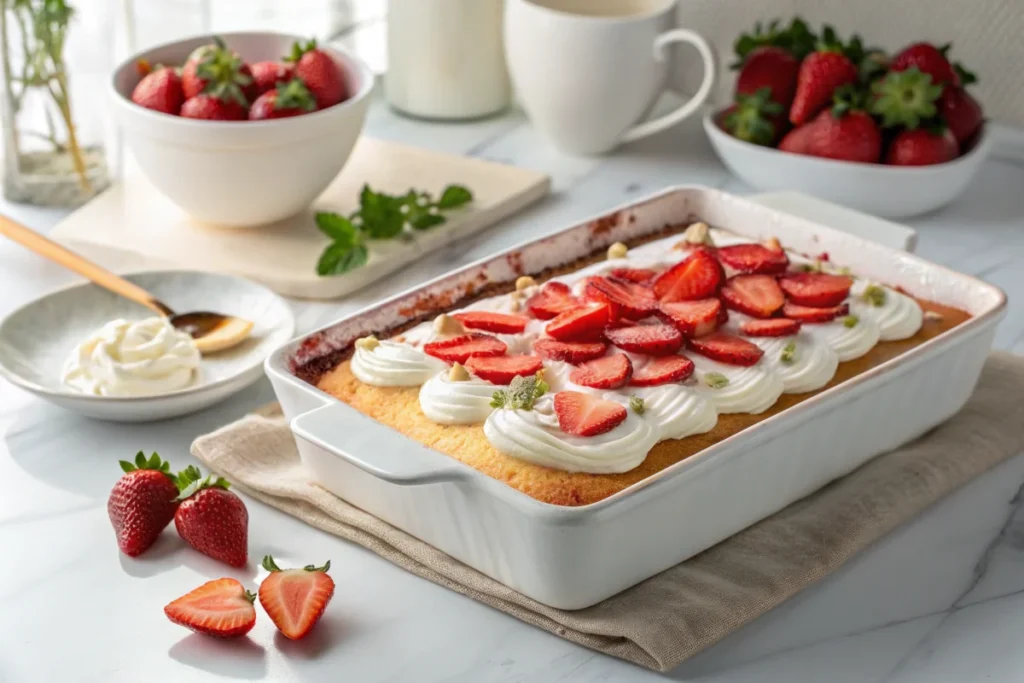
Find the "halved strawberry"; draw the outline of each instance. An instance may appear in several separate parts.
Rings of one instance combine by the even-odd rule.
[[[255,624],[256,614],[253,604],[256,595],[248,591],[238,580],[231,578],[221,578],[206,583],[165,606],[163,611],[171,621],[202,634],[225,638],[240,636],[249,632]]]
[[[488,357],[474,356],[466,360],[465,367],[479,377],[491,383],[503,385],[509,384],[517,375],[528,376],[536,374],[543,366],[540,357],[528,355],[514,355],[512,356],[498,356]]]
[[[775,279],[768,275],[738,275],[729,279],[721,292],[721,297],[727,307],[758,318],[765,318],[769,317],[782,307],[785,302],[783,293]]]
[[[595,436],[612,430],[627,418],[626,408],[620,404],[585,393],[573,391],[562,391],[554,395],[554,409],[561,430],[569,434],[580,436]]]
[[[732,245],[718,248],[716,253],[719,259],[723,264],[743,273],[764,274],[775,274],[785,272],[789,264],[789,260],[784,251],[771,249],[761,245],[752,243]]]
[[[799,321],[782,318],[771,318],[773,319],[755,320],[750,320],[743,322],[740,326],[740,330],[744,335],[754,337],[779,337],[795,335],[799,331],[801,324]]]
[[[657,277],[653,283],[654,294],[660,301],[668,302],[703,299],[712,296],[717,290],[723,278],[721,266],[707,248],[696,248],[686,258]]]
[[[611,321],[612,307],[605,303],[590,303],[577,306],[560,314],[548,323],[545,329],[548,335],[560,341],[596,341],[602,339],[604,327]]]
[[[476,329],[499,333],[517,334],[524,332],[528,319],[519,316],[487,311],[467,311],[454,314],[450,317],[457,319],[468,329]]]
[[[670,383],[682,382],[690,376],[694,369],[694,364],[690,359],[679,355],[673,355],[657,358],[648,363],[639,370],[635,371],[628,383],[632,386],[653,386]]]
[[[563,342],[552,339],[545,338],[537,340],[534,344],[534,349],[541,357],[553,360],[565,361],[573,365],[600,357],[606,353],[608,345],[602,342]]]
[[[617,268],[610,271],[610,276],[623,280],[639,284],[650,284],[658,274],[656,270],[641,268]]]
[[[849,312],[849,306],[846,302],[837,306],[824,308],[804,306],[795,303],[787,302],[783,307],[782,312],[785,317],[795,320],[808,323],[819,323],[828,322],[840,316],[846,316]]]
[[[573,369],[569,376],[569,380],[576,385],[600,389],[614,389],[624,386],[632,375],[632,365],[628,357],[623,354],[615,354],[586,362]]]
[[[719,326],[719,317],[724,310],[719,299],[714,298],[691,301],[669,302],[661,303],[659,309],[659,317],[674,326],[684,335],[688,337],[698,337],[708,334]]]
[[[545,284],[539,292],[528,299],[526,303],[527,309],[536,317],[543,320],[551,319],[563,312],[577,307],[580,302],[572,293],[571,288],[564,283],[552,281]]]
[[[270,573],[261,584],[258,592],[260,603],[280,632],[289,639],[296,640],[303,638],[320,619],[335,590],[334,580],[326,573],[330,568],[329,560],[321,567],[310,565],[300,568],[281,570],[271,556],[266,555],[262,564]]]
[[[447,339],[427,343],[422,347],[425,353],[450,363],[458,362],[465,364],[468,358],[475,356],[501,356],[508,350],[505,343],[492,336],[480,333],[471,333]]]
[[[624,280],[595,276],[587,279],[583,295],[586,300],[607,303],[612,306],[612,318],[623,317],[633,320],[639,320],[650,315],[657,308],[657,303],[651,290],[645,286]]]
[[[662,356],[673,354],[679,350],[683,343],[683,336],[675,327],[665,324],[655,324],[653,325],[639,325],[614,329],[606,329],[605,335],[609,342],[623,350],[655,356]]]
[[[790,301],[799,305],[825,308],[839,305],[848,295],[853,283],[852,279],[846,276],[823,273],[794,273],[780,279],[779,284],[782,290]]]
[[[756,345],[744,339],[718,331],[702,338],[690,340],[689,344],[697,352],[711,359],[730,364],[744,366],[753,366],[763,357],[763,350]]]

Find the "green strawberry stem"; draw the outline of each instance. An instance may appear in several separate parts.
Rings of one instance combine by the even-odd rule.
[[[169,470],[170,466],[169,462],[161,460],[160,456],[155,452],[147,459],[141,449],[136,455],[134,463],[123,460],[119,461],[120,468],[126,473],[142,470],[153,470],[158,471],[168,476],[172,481],[176,481],[175,476],[170,474]]]
[[[179,494],[176,500],[182,501],[204,489],[211,488],[218,488],[226,490],[230,487],[230,483],[221,477],[213,474],[204,477],[200,469],[194,465],[190,465],[186,469],[179,473],[175,479]]]
[[[276,563],[271,555],[265,555],[262,561],[263,568],[271,572],[277,572],[284,571]],[[310,572],[326,572],[330,569],[331,562],[328,560],[323,566],[317,567],[311,564],[303,567],[303,570]]]
[[[936,102],[941,95],[943,87],[932,83],[931,75],[921,72],[916,66],[904,71],[891,72],[871,85],[872,99],[869,112],[882,118],[882,125],[886,127],[896,127],[900,126],[912,129],[919,127],[923,121],[935,117],[937,112]]]

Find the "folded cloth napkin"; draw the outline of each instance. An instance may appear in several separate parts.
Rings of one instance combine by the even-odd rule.
[[[997,352],[988,358],[974,395],[955,417],[910,444],[881,456],[808,497],[694,557],[590,608],[570,612],[548,607],[514,591],[415,538],[354,507],[312,483],[299,458],[289,426],[275,405],[194,441],[192,454],[251,496],[323,530],[359,544],[411,572],[586,647],[656,670],[669,670],[833,571],[874,541],[984,471],[1024,450],[1024,358]]]

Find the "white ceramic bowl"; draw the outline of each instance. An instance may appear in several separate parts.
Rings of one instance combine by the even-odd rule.
[[[703,123],[710,142],[723,163],[737,176],[756,189],[763,191],[795,190],[875,215],[888,218],[904,218],[933,211],[949,203],[963,192],[989,153],[990,144],[988,136],[984,130],[972,149],[956,160],[943,164],[915,167],[900,167],[833,160],[789,153],[739,140],[726,133],[715,122],[718,112],[704,116]]]
[[[263,377],[263,363],[270,351],[287,341],[294,333],[294,318],[288,305],[269,289],[239,277],[192,271],[171,270],[146,272],[125,276],[180,311],[210,310],[237,315],[255,323],[251,336],[235,348],[203,357],[198,381],[189,387],[162,395],[135,397],[109,397],[81,394],[60,383],[64,360],[80,341],[109,321],[118,318],[133,320],[152,317],[152,311],[89,283],[77,284],[41,297],[10,313],[0,324],[0,375],[14,384],[61,407],[95,418],[123,422],[140,422],[171,418],[200,410],[225,399]]]
[[[374,77],[362,62],[340,49],[320,45],[343,68],[350,93],[348,100],[320,111],[286,119],[234,122],[192,120],[153,111],[131,103],[130,94],[140,79],[135,62],[142,57],[153,64],[181,65],[195,48],[213,42],[207,35],[157,46],[130,58],[113,71],[110,96],[113,113],[139,166],[157,188],[197,220],[223,226],[242,227],[265,224],[294,215],[307,207],[327,186],[345,164],[362,129]],[[300,36],[261,32],[222,33],[221,37],[248,62],[282,58]]]

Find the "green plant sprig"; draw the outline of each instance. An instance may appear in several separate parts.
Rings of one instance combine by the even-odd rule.
[[[452,184],[446,187],[436,201],[428,192],[412,189],[401,195],[391,195],[373,190],[365,184],[360,194],[360,208],[347,217],[333,212],[317,212],[315,218],[318,229],[333,241],[322,252],[315,269],[320,276],[339,275],[362,266],[369,260],[368,240],[394,239],[408,230],[418,231],[430,229],[447,221],[442,212],[458,208],[472,201],[473,195],[467,187]]]

